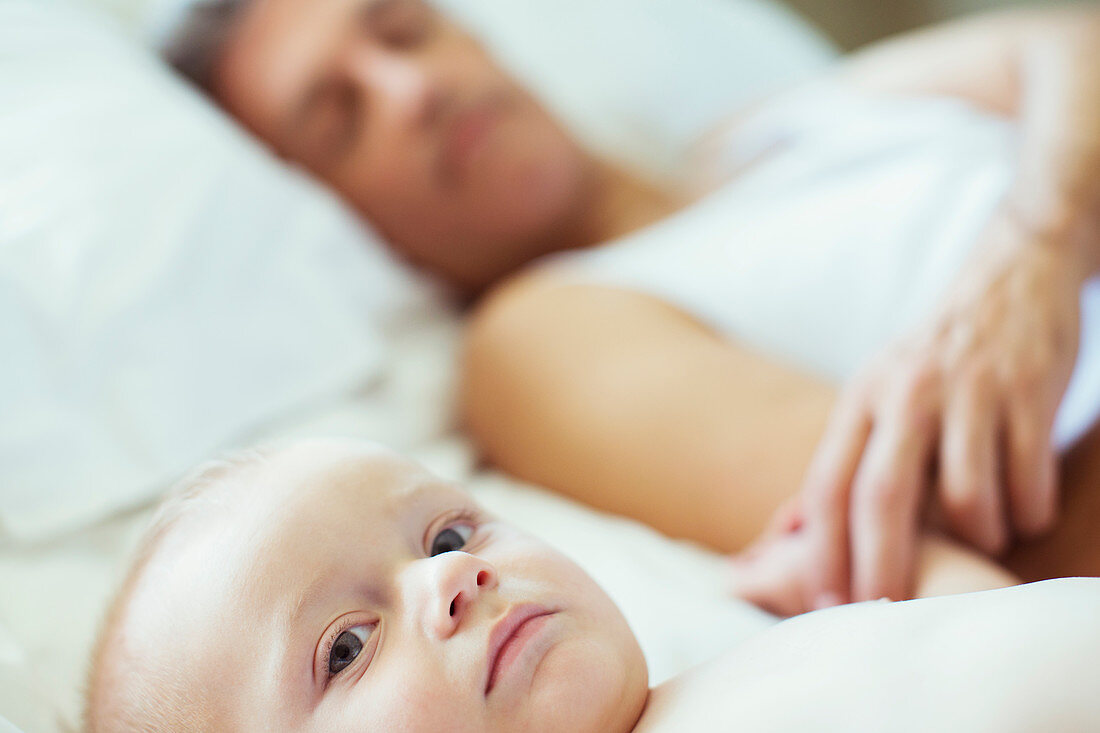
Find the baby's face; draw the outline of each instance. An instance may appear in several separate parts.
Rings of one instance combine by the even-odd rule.
[[[647,694],[647,673],[639,646],[618,609],[584,572],[557,552],[482,512],[467,494],[391,454],[345,442],[298,445],[245,472],[168,538],[136,589],[126,621],[127,643],[185,675],[211,702],[219,731],[629,731],[639,716]]]

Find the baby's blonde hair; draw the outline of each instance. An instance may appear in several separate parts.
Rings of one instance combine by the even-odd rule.
[[[85,692],[83,730],[87,733],[114,733],[121,731],[156,733],[171,731],[211,731],[211,712],[193,686],[175,675],[172,665],[150,664],[127,649],[125,642],[126,618],[135,590],[151,561],[161,549],[167,537],[186,519],[202,508],[218,504],[217,493],[211,490],[248,469],[263,463],[272,455],[275,447],[269,446],[239,452],[199,466],[179,482],[160,505],[135,551],[128,571],[108,609],[94,645]]]

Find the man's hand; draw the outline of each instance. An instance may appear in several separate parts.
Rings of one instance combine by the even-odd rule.
[[[729,574],[730,588],[734,594],[778,615],[790,617],[814,609],[805,602],[813,585],[811,555],[812,549],[804,532],[799,498],[795,497],[776,513],[773,523],[750,548],[732,560]],[[1019,579],[983,556],[933,532],[924,530],[917,540],[917,576],[914,594],[920,598],[992,589],[1018,584]]]
[[[800,496],[789,500],[776,511],[768,528],[748,547],[730,560],[729,590],[732,594],[778,616],[794,616],[814,609],[815,605],[807,603],[813,582],[810,574],[813,569],[804,524]]]
[[[1073,370],[1079,333],[1079,291],[1087,273],[1063,249],[1040,240],[1005,212],[993,218],[970,266],[962,272],[942,307],[924,328],[884,352],[843,392],[808,472],[801,494],[804,576],[802,610],[861,600],[910,597],[914,579],[918,531],[927,500],[933,497],[948,531],[991,556],[1003,552],[1014,535],[1035,536],[1051,527],[1057,512],[1057,463],[1050,439],[1056,411]]]

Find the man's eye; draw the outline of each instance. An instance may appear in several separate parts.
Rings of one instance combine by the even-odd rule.
[[[432,26],[433,11],[423,0],[381,0],[368,10],[368,22],[371,34],[382,43],[392,48],[403,49],[412,49],[425,39]]]
[[[472,526],[464,524],[455,524],[444,529],[436,535],[431,544],[430,553],[432,557],[443,553],[461,550],[469,540],[475,530]]]
[[[353,89],[342,87],[333,87],[321,93],[313,103],[302,127],[302,137],[310,146],[313,159],[326,160],[334,157],[352,140],[355,129],[358,112],[358,100]]]
[[[330,676],[335,676],[353,663],[362,651],[368,640],[374,628],[374,624],[361,624],[342,632],[334,641],[329,651],[328,670]]]

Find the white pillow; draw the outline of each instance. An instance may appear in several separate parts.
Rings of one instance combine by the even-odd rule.
[[[714,122],[752,98],[808,76],[837,57],[835,46],[779,0],[429,0],[478,35],[502,62],[555,111],[590,147],[659,175],[675,175],[683,148]],[[110,11],[137,35],[157,38],[190,0],[76,0]]]
[[[450,319],[430,288],[389,257],[378,240],[322,188],[279,163],[142,49],[91,13],[48,0],[7,0],[0,4],[0,237],[0,534],[30,538],[88,521],[149,498],[189,465],[277,420],[351,393],[364,394],[385,382],[394,342],[413,320]],[[438,419],[421,422],[429,434],[445,419],[446,405],[437,405]],[[415,442],[407,429],[397,443]]]
[[[22,733],[15,726],[0,716],[0,733]]]
[[[505,64],[556,111],[591,147],[660,175],[675,176],[685,148],[712,125],[748,101],[819,71],[838,55],[832,44],[780,1],[761,0],[431,0],[476,32]]]

